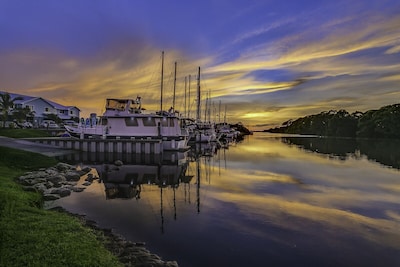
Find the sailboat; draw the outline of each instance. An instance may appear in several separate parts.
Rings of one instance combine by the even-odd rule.
[[[197,99],[196,120],[192,120],[191,123],[187,123],[186,127],[187,127],[190,136],[189,141],[192,142],[201,142],[199,143],[208,142],[212,142],[217,140],[215,130],[213,123],[209,122],[201,121],[201,113],[200,115],[201,110],[200,106],[201,102],[200,87],[200,67],[198,68],[197,91]]]

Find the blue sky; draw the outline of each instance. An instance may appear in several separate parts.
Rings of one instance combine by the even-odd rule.
[[[59,1],[0,0],[0,90],[45,97],[65,105],[77,105],[86,115],[92,112],[101,113],[106,97],[131,97],[142,96],[143,106],[150,110],[159,109],[160,87],[161,51],[165,51],[164,107],[172,104],[173,64],[177,62],[177,109],[184,111],[184,78],[191,75],[190,111],[194,114],[197,67],[201,67],[201,86],[203,98],[209,93],[214,111],[218,113],[220,101],[227,110],[228,121],[234,123],[240,121],[254,129],[275,126],[287,120],[332,109],[345,109],[351,112],[362,111],[400,102],[400,2],[395,0],[279,1],[245,1],[235,0],[175,1],[81,0]]]

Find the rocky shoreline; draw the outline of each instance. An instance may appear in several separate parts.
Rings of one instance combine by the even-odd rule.
[[[40,192],[43,196],[43,201],[53,201],[63,197],[67,197],[73,192],[81,192],[95,180],[99,178],[91,172],[93,170],[89,167],[80,168],[64,163],[58,163],[56,166],[31,172],[27,172],[16,180],[23,185],[24,190]],[[73,214],[60,207],[50,208],[59,212],[63,212],[77,218],[84,226],[89,227],[95,231],[97,237],[112,254],[118,257],[119,261],[126,266],[130,266],[143,267],[147,266],[162,267],[178,267],[177,261],[164,261],[158,256],[152,253],[145,248],[145,244],[141,242],[134,243],[126,240],[121,236],[117,234],[111,229],[104,229],[99,227],[96,222],[86,219],[84,215]],[[86,179],[82,186],[78,186],[78,182],[82,178]]]

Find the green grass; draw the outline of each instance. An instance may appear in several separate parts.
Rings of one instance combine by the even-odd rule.
[[[83,227],[77,218],[59,212],[45,210],[41,208],[42,199],[39,193],[23,191],[20,185],[15,182],[14,178],[29,170],[34,170],[40,167],[47,167],[55,164],[55,160],[38,154],[8,148],[0,147],[0,266],[121,266],[117,259],[109,251],[105,249],[101,242],[102,235],[89,228]]]
[[[45,130],[37,129],[16,129],[4,128],[0,128],[0,136],[4,136],[14,138],[25,138],[44,137],[48,137],[52,136]]]

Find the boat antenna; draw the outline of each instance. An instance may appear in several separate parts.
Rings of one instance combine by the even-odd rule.
[[[164,51],[162,51],[162,56],[161,73],[161,89],[160,106],[160,112],[162,112],[163,108],[163,84],[164,68]]]

